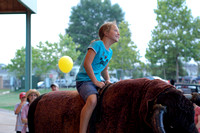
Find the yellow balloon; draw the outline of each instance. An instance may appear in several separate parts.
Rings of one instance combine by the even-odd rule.
[[[70,72],[73,66],[73,59],[72,61],[71,57],[67,56],[64,56],[60,58],[58,62],[59,69],[64,73],[66,73]]]

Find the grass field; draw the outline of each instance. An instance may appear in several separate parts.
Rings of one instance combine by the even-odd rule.
[[[11,91],[7,89],[0,89],[0,108],[9,110],[14,111],[14,106],[17,105],[15,104],[20,102],[19,97],[19,93],[25,90],[21,90],[13,92],[8,93],[8,91]],[[41,94],[47,93],[51,91],[51,89],[38,89],[38,90],[40,93]],[[60,88],[60,91],[65,90],[75,90],[75,88]]]

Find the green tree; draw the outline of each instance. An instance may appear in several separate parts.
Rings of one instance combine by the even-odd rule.
[[[174,67],[174,64],[176,64],[175,60],[171,59],[169,55],[169,58],[166,59],[168,63],[162,64],[151,64],[151,63],[146,65],[146,71],[149,73],[146,75],[156,75],[164,79],[174,79],[175,81],[176,77],[176,67]],[[183,64],[180,60],[179,62],[179,69],[180,75],[178,76],[182,76],[186,75],[186,71],[183,68]]]
[[[98,35],[98,31],[100,27],[104,22],[109,21],[115,21],[119,24],[123,19],[124,21],[124,14],[118,4],[111,5],[111,4],[110,0],[104,0],[102,3],[102,0],[80,0],[80,2],[77,6],[73,7],[72,8],[71,16],[70,17],[70,21],[68,29],[66,29],[66,33],[70,35],[73,39],[74,42],[80,44],[81,46],[78,50],[82,51],[81,52],[81,56],[79,57],[84,57],[82,56],[86,51],[88,46],[92,40],[99,38]]]
[[[155,28],[152,33],[152,38],[149,43],[148,46],[150,47],[146,50],[146,54],[145,56],[151,63],[152,64],[156,64],[161,66],[165,66],[161,70],[172,74],[173,68],[176,68],[176,78],[178,81],[180,65],[179,63],[183,60],[188,61],[192,58],[192,54],[194,50],[195,45],[191,42],[195,40],[194,39],[193,34],[194,34],[193,29],[193,18],[191,14],[191,10],[188,9],[186,5],[185,0],[158,0],[157,9],[154,10],[157,15],[156,21],[157,19],[158,24]],[[167,75],[168,77],[172,76],[173,78],[173,75]]]
[[[12,60],[11,58],[11,64],[8,64],[8,65],[3,68],[6,69],[13,74],[16,75],[17,78],[20,79],[20,77],[25,75],[25,48],[23,47],[20,48],[22,49],[17,50],[15,54],[15,56]],[[39,54],[37,50],[37,48],[36,50],[33,46],[32,48],[32,51],[33,55],[37,55],[38,56]],[[36,66],[36,62],[34,61],[32,61],[32,67],[35,68]]]
[[[135,64],[141,64],[140,60],[140,56],[138,50],[137,52],[137,47],[131,39],[131,33],[129,28],[128,27],[128,22],[121,22],[119,25],[120,38],[118,42],[112,45],[111,47],[113,51],[113,55],[111,60],[109,64],[109,68],[112,70],[117,69],[122,69],[123,71],[128,70],[133,70],[134,67],[135,69]]]
[[[77,45],[73,42],[71,36],[70,38],[68,34],[64,35],[59,34],[60,39],[59,43],[50,43],[47,41],[44,43],[40,42],[36,47],[37,48],[32,47],[32,64],[33,74],[38,75],[46,74],[51,70],[57,70],[58,73],[61,73],[60,72],[57,66],[58,62],[58,61],[62,56],[66,56],[66,55],[71,57],[73,61],[76,61],[79,55],[80,55],[80,51],[76,51],[76,49],[80,46],[78,45]],[[9,64],[4,68],[13,73],[19,78],[24,75],[25,75],[25,49],[23,46],[21,49],[17,50],[17,51],[14,58],[12,59],[11,60],[11,64]]]
[[[195,60],[198,65],[198,75],[200,75],[200,51],[199,53],[200,47],[200,29],[199,31],[200,27],[200,17],[197,17],[194,21],[193,25],[194,23],[194,38],[195,38],[193,42],[191,42],[195,44],[194,51],[196,52],[193,52],[193,56],[192,56],[194,60]]]
[[[67,56],[71,57],[74,62],[74,64],[80,54],[80,51],[75,50],[80,46],[74,43],[72,39],[68,34],[64,35],[64,36],[60,34],[60,36],[59,34],[60,39],[59,43],[50,43],[47,41],[44,43],[40,42],[37,46],[39,49],[40,53],[40,57],[38,57],[40,61],[37,61],[37,69],[36,67],[37,73],[43,73],[43,74],[48,72],[53,69],[53,70],[57,70],[58,73],[63,75],[64,74],[60,72],[57,65],[59,60],[62,56]]]

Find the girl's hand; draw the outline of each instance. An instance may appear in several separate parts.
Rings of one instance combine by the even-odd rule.
[[[21,101],[20,105],[23,106],[26,102],[27,101]]]
[[[106,80],[105,83],[106,84],[110,84],[111,83],[110,80]]]
[[[100,88],[102,88],[106,85],[105,84],[104,82],[96,81],[95,85]]]

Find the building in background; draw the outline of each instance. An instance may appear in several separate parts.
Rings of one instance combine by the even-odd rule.
[[[1,69],[6,65],[4,64],[0,64],[0,89],[10,89],[10,76],[8,72],[6,71],[8,70]]]

